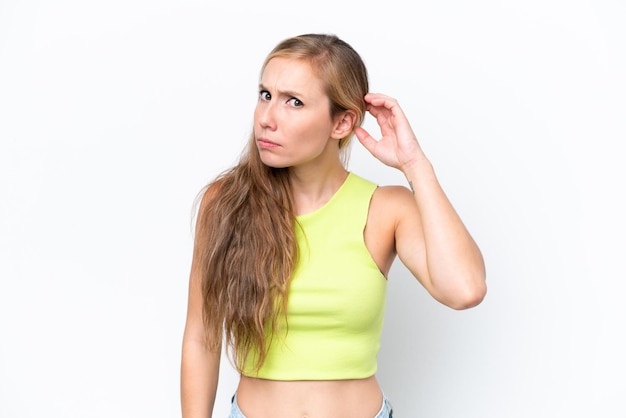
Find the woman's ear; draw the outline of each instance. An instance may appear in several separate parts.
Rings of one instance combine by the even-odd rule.
[[[336,116],[333,130],[330,136],[335,139],[340,139],[344,138],[350,134],[354,128],[357,119],[355,111],[347,110],[342,112]]]

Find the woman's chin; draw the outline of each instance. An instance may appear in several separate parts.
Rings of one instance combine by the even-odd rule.
[[[291,166],[292,164],[284,160],[275,158],[268,158],[261,153],[260,158],[264,165],[265,165],[272,168],[286,168]]]

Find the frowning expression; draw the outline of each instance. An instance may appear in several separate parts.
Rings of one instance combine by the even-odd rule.
[[[325,83],[315,74],[308,61],[290,58],[276,57],[268,62],[262,74],[259,87],[259,96],[254,115],[254,133],[257,145],[262,161],[267,165],[274,167],[292,167],[310,164],[325,158],[335,158],[338,151],[338,138],[333,138],[335,124],[330,114],[330,101],[325,91]]]

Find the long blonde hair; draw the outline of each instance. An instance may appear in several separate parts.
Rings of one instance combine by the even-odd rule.
[[[247,147],[236,165],[222,173],[204,188],[200,195],[202,199],[197,219],[194,257],[200,262],[203,300],[203,317],[207,339],[216,348],[225,334],[229,357],[240,372],[253,352],[252,366],[258,370],[264,362],[271,339],[271,329],[277,329],[280,318],[285,318],[290,280],[298,258],[298,247],[294,231],[296,220],[292,198],[289,168],[272,168],[261,162],[253,133]],[[326,89],[331,105],[329,110],[331,117],[350,109],[357,115],[355,126],[361,125],[367,108],[363,98],[368,91],[367,70],[360,56],[351,46],[334,35],[308,34],[286,39],[277,45],[265,59],[261,72],[272,58],[283,57],[307,60],[319,78],[325,81]],[[345,150],[352,136],[352,132],[339,141],[340,150]]]

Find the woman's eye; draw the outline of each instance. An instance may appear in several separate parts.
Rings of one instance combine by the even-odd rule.
[[[267,101],[271,100],[271,94],[267,91],[260,91],[259,95],[261,100]]]
[[[292,106],[297,107],[302,107],[303,105],[302,101],[294,97],[295,98],[290,98],[288,101]]]

